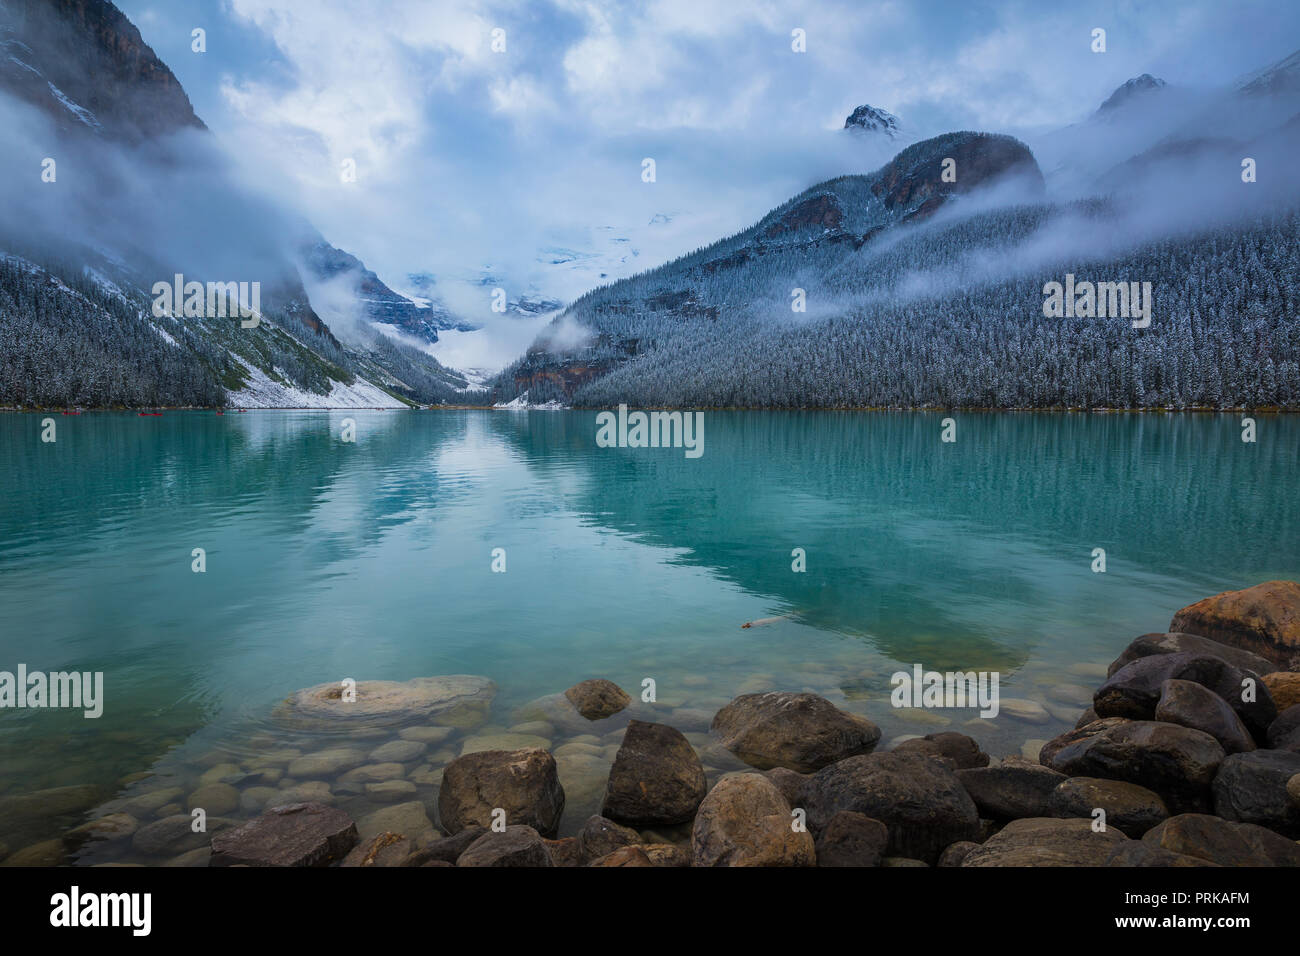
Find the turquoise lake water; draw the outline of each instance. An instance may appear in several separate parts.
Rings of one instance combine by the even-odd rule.
[[[877,722],[889,740],[946,727],[973,734],[992,753],[1008,753],[1072,726],[1107,663],[1137,634],[1164,630],[1176,609],[1208,595],[1276,578],[1300,579],[1300,418],[1258,414],[1258,442],[1242,442],[1240,415],[956,413],[957,442],[940,442],[942,413],[705,412],[703,456],[689,460],[680,449],[597,448],[595,412],[433,411],[256,411],[221,415],[195,411],[145,418],[122,412],[56,416],[57,441],[41,442],[41,414],[0,415],[0,669],[103,671],[106,703],[98,721],[65,711],[0,710],[0,799],[48,788],[95,784],[111,799],[149,785],[146,772],[188,788],[218,757],[303,742],[277,730],[269,711],[292,690],[323,682],[464,673],[488,676],[500,687],[485,733],[508,731],[518,706],[593,676],[610,678],[635,695],[649,676],[658,689],[650,710],[671,723],[753,689],[812,689]],[[889,674],[919,663],[932,670],[998,670],[1002,696],[1043,703],[1048,720],[896,711],[889,706]],[[9,851],[52,837],[100,808],[0,823]],[[563,832],[581,824],[597,784],[574,780]],[[456,750],[455,741],[407,770],[435,773]],[[340,440],[343,419],[356,420],[356,443]],[[1093,548],[1106,549],[1106,573],[1093,573]],[[191,571],[193,548],[206,550],[206,572]],[[505,549],[506,573],[492,572],[495,548]],[[806,551],[806,572],[792,571],[794,548]],[[589,744],[607,760],[616,736]],[[717,756],[705,760],[711,774],[730,768]]]

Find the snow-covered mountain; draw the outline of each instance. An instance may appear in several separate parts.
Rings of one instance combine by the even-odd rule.
[[[860,133],[878,133],[892,140],[900,136],[899,119],[888,111],[864,104],[855,108],[845,121],[844,129]]]
[[[439,330],[471,328],[431,301],[420,306],[394,292],[354,257],[332,246],[312,228],[244,190],[223,163],[178,81],[123,14],[106,0],[0,0],[0,198],[7,212],[0,230],[0,404],[145,404],[385,406],[463,400],[468,382],[420,348],[381,332],[394,327],[425,341],[435,341]],[[242,282],[260,290],[258,322],[251,328],[232,318],[156,316],[152,290],[159,281],[169,285],[177,274],[200,283]],[[30,190],[32,155],[41,156],[42,186]]]

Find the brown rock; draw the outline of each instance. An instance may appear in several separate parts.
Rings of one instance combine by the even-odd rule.
[[[1211,690],[1193,681],[1171,679],[1164,682],[1160,699],[1155,709],[1154,719],[1204,731],[1218,740],[1228,754],[1254,750],[1256,746],[1250,732],[1228,703]]]
[[[480,837],[488,832],[487,828],[479,826],[466,828],[453,835],[432,841],[410,855],[403,865],[410,867],[424,866],[436,862],[454,865],[462,853]]]
[[[471,826],[489,826],[494,822],[493,811],[504,809],[506,824],[532,827],[545,836],[555,836],[565,803],[565,792],[560,783],[555,758],[548,752],[538,747],[511,751],[492,750],[470,753],[454,759],[444,770],[439,796],[438,807],[443,830],[453,834]]]
[[[681,732],[665,725],[632,720],[628,726],[608,777],[602,815],[623,824],[638,827],[680,823],[690,820],[707,793],[707,781],[699,757]]]
[[[1300,665],[1300,582],[1277,580],[1263,583],[1243,590],[1225,592],[1205,599],[1176,612],[1170,626],[1170,631],[1183,631],[1204,636],[1216,641],[1253,652],[1289,670]]]
[[[818,867],[879,867],[888,844],[888,829],[884,823],[853,811],[840,811],[833,815],[816,840],[816,858]]]
[[[1010,819],[1047,816],[1048,797],[1066,777],[1053,769],[1018,757],[1006,757],[996,766],[957,770],[956,776],[970,795],[982,817],[993,819]]]
[[[939,732],[908,740],[896,746],[892,752],[917,753],[946,757],[952,760],[958,769],[971,769],[989,766],[990,756],[981,750],[978,743],[972,737],[956,732]]]
[[[1128,782],[1081,776],[1068,778],[1059,784],[1049,797],[1047,805],[1047,816],[1067,818],[1075,817],[1092,819],[1095,809],[1102,809],[1105,813],[1106,825],[1116,827],[1135,840],[1152,827],[1169,817],[1169,810],[1158,794],[1144,787]]]
[[[386,867],[405,866],[414,849],[412,841],[405,836],[386,831],[355,847],[344,859],[340,866],[345,867]]]
[[[1224,866],[1300,866],[1300,845],[1266,828],[1252,824],[1227,821],[1207,814],[1181,814],[1170,818],[1150,830],[1143,837],[1141,841],[1173,852],[1203,858]]]
[[[549,867],[554,865],[544,840],[534,828],[523,825],[508,825],[503,832],[489,831],[483,834],[460,855],[456,863],[457,867]]]
[[[613,682],[599,678],[582,681],[564,692],[565,696],[574,706],[581,715],[589,720],[598,720],[606,718],[626,708],[631,701],[629,695]]]
[[[1043,818],[1028,818],[1012,821],[985,843],[964,856],[960,865],[965,867],[1019,866],[1054,867],[1103,866],[1117,844],[1129,842],[1127,837],[1116,828],[1108,828],[1103,832],[1094,831],[1090,820]]]
[[[809,693],[768,692],[741,695],[717,712],[711,726],[724,746],[742,760],[761,770],[782,766],[805,774],[847,757],[871,752],[880,738],[880,729],[866,718],[840,710],[823,697]]]
[[[1279,713],[1300,703],[1300,672],[1290,671],[1276,671],[1265,674],[1262,678],[1263,683],[1267,686]]]
[[[588,864],[593,867],[650,867],[654,866],[646,853],[639,846],[625,846],[599,858]]]
[[[695,866],[763,867],[784,866],[811,866],[816,863],[813,836],[805,830],[795,831],[790,807],[774,785],[759,773],[737,773],[723,776],[700,804],[692,832],[692,850]]]
[[[580,852],[585,859],[592,860],[605,856],[623,847],[642,843],[640,835],[634,830],[599,815],[593,815],[587,819],[577,838]]]
[[[1268,660],[1256,654],[1193,634],[1175,633],[1148,633],[1134,640],[1109,666],[1107,673],[1108,677],[1127,664],[1141,657],[1179,653],[1192,653],[1196,655],[1218,657],[1239,668],[1261,674],[1273,669]]]

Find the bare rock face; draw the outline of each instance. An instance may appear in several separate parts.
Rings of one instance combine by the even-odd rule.
[[[438,806],[443,829],[452,835],[471,826],[491,826],[494,810],[504,809],[507,825],[516,824],[533,828],[545,836],[555,836],[565,803],[565,791],[560,783],[555,758],[548,752],[537,747],[511,751],[481,751],[461,756],[447,765],[443,774]]]
[[[565,691],[565,696],[574,706],[581,715],[589,720],[600,720],[611,716],[627,707],[632,699],[618,685],[608,680],[599,678],[582,681]]]
[[[984,843],[964,856],[959,864],[963,867],[1046,866],[1068,867],[1103,866],[1116,847],[1130,842],[1128,837],[1113,827],[1101,832],[1094,831],[1091,820],[1042,818],[1027,818],[1013,821]]]
[[[811,866],[815,864],[815,849],[812,835],[806,829],[794,830],[791,807],[774,785],[759,773],[738,773],[723,777],[701,803],[692,832],[692,850],[695,866],[765,867]]]
[[[692,819],[707,791],[707,781],[699,757],[684,736],[675,729],[664,725],[633,720],[629,724],[609,775],[602,815],[625,825],[641,827],[682,823]]]
[[[243,865],[265,867],[296,867],[325,866],[344,857],[358,841],[357,829],[353,820],[343,811],[318,804],[300,803],[273,808],[246,824],[213,836],[211,866]]]
[[[1176,613],[1170,624],[1170,630],[1189,632],[1260,655],[1287,670],[1300,669],[1300,582],[1275,580],[1237,591],[1224,592],[1193,604]]]
[[[355,687],[355,700],[349,700],[342,682],[321,684],[295,692],[274,710],[274,717],[287,726],[304,730],[335,730],[377,727],[419,722],[458,727],[474,727],[487,717],[497,686],[487,678],[469,675],[448,675],[413,679],[409,681],[358,681]]]
[[[769,692],[741,695],[720,710],[713,720],[712,731],[718,735],[723,746],[747,763],[761,770],[782,767],[802,773],[812,772],[844,758],[871,752],[880,738],[881,730],[866,718],[840,710],[824,698],[812,693]]]
[[[945,763],[927,756],[894,752],[851,757],[825,767],[812,776],[804,787],[802,801],[810,828],[820,834],[836,814],[843,810],[854,811],[884,823],[890,832],[887,853],[934,863],[944,848],[955,841],[978,839],[980,823],[976,806],[956,775]]]

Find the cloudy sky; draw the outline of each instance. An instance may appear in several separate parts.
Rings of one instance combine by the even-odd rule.
[[[534,0],[525,4],[396,0],[116,0],[188,90],[195,107],[253,184],[301,209],[330,241],[360,257],[394,287],[407,290],[406,273],[433,272],[451,305],[472,316],[488,310],[488,291],[462,281],[488,273],[513,296],[529,290],[569,299],[599,281],[647,268],[751,224],[773,206],[823,177],[874,169],[896,149],[842,133],[844,117],[863,102],[895,112],[913,138],[959,128],[1010,132],[1026,138],[1085,118],[1123,81],[1145,71],[1187,87],[1225,84],[1300,48],[1300,4],[1182,0],[1069,4],[1022,2],[786,2],[782,0]],[[191,52],[191,29],[207,30],[207,52]],[[1107,53],[1091,52],[1091,31],[1106,28]],[[657,182],[642,182],[642,160],[656,160]],[[343,162],[356,161],[357,182],[340,182]],[[806,33],[806,53],[791,49],[795,28]],[[504,30],[505,52],[493,51],[493,30]],[[596,253],[600,258],[571,261],[573,253]]]

